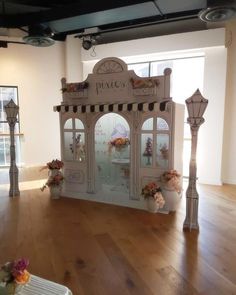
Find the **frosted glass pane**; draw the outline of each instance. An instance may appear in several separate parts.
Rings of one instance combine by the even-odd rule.
[[[165,120],[161,118],[157,118],[157,130],[169,130],[169,128],[168,124]]]
[[[142,134],[141,137],[141,166],[143,167],[147,167],[151,165],[152,165],[153,161],[153,135],[151,134]]]
[[[81,120],[76,118],[75,121],[75,129],[84,129],[84,125],[82,121]]]
[[[153,118],[148,118],[150,119],[145,120],[142,126],[142,130],[153,130]]]
[[[65,160],[73,160],[73,132],[65,132],[64,135],[64,154]]]
[[[110,193],[114,191],[118,191],[124,193],[129,193],[129,169],[130,159],[129,161],[130,145],[128,144],[119,144],[129,138],[130,134],[129,126],[126,120],[120,115],[114,113],[110,113],[102,116],[97,122],[95,126],[95,153],[97,169],[96,181],[104,190],[108,189]]]
[[[84,132],[80,132],[75,134],[75,151],[74,153],[75,157],[74,159],[81,162],[85,161],[85,136]]]
[[[168,169],[169,150],[169,135],[167,134],[158,134],[157,137],[157,151],[156,165],[164,169]]]
[[[64,129],[72,129],[73,128],[72,125],[72,119],[71,118],[67,120],[64,125]]]

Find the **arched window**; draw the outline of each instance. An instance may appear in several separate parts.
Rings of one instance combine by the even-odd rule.
[[[169,159],[170,133],[169,126],[166,120],[162,118],[156,116],[147,119],[144,121],[141,130],[141,167],[152,167],[164,169],[168,169]]]
[[[73,160],[81,162],[85,160],[85,133],[84,126],[83,122],[79,119],[77,118],[70,118],[65,121],[64,126],[64,160],[67,161],[73,161]]]

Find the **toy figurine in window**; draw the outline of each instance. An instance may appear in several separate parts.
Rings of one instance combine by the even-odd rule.
[[[75,138],[75,160],[77,160],[81,162],[84,161],[85,157],[85,147],[83,143],[82,141],[81,143],[81,134],[78,134]],[[74,153],[73,144],[70,144],[70,148],[72,153]]]
[[[147,157],[147,161],[146,165],[151,165],[151,159],[153,150],[152,147],[152,138],[148,137],[146,141],[146,145],[145,150],[143,154],[143,156]]]
[[[168,158],[168,149],[166,144],[163,144],[160,149],[161,155],[163,159],[167,160]]]

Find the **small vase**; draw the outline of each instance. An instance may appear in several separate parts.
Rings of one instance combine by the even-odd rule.
[[[147,200],[147,210],[152,213],[157,213],[158,209],[159,209],[159,205],[158,204],[153,197],[148,197]]]
[[[52,199],[59,199],[61,194],[61,186],[59,185],[54,185],[49,188],[50,190],[50,195]]]
[[[162,188],[162,193],[164,197],[165,201],[165,209],[169,210],[170,211],[176,211],[176,209],[180,199],[180,194],[174,190],[166,187]]]
[[[53,177],[62,173],[61,172],[59,169],[50,169],[48,173],[49,177]]]

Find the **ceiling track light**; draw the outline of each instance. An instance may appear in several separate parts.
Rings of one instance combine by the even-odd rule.
[[[92,36],[93,35],[89,36],[83,36],[79,37],[82,39],[82,45],[83,49],[88,50],[92,48],[93,46],[97,45],[97,36]]]

